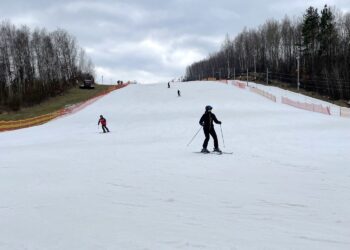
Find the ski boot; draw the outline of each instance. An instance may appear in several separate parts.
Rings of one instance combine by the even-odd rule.
[[[215,152],[221,154],[222,154],[222,151],[218,148],[214,148],[213,152]]]
[[[208,149],[204,148],[201,150],[201,153],[210,153],[210,151]]]

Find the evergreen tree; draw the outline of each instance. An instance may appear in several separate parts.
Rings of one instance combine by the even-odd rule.
[[[304,15],[303,24],[302,29],[303,43],[304,46],[306,51],[304,52],[314,54],[315,50],[317,50],[318,45],[318,41],[317,39],[319,35],[320,17],[317,8],[309,7]]]
[[[321,11],[320,28],[319,38],[320,46],[320,53],[321,55],[325,55],[328,57],[332,55],[332,51],[331,50],[334,46],[333,42],[335,42],[337,33],[335,27],[335,18],[330,8],[325,5],[323,10]]]
[[[329,7],[326,4],[321,12],[320,30],[319,37],[320,47],[319,52],[322,68],[321,74],[327,78],[327,79],[331,78],[339,78],[338,73],[336,76],[333,68],[337,57],[335,57],[335,51],[337,40],[337,32],[335,28],[335,19],[334,15]],[[337,82],[333,82],[327,80],[327,93],[335,99],[339,99],[339,87]]]
[[[305,68],[306,78],[313,78],[317,73],[315,66],[315,61],[317,56],[317,52],[319,47],[318,37],[319,37],[320,16],[319,16],[317,8],[309,7],[304,15],[302,30],[303,46],[304,50],[305,62]],[[314,86],[315,90],[318,86]]]

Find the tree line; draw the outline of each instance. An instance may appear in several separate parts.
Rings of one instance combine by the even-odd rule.
[[[94,73],[94,67],[91,60],[87,57],[85,51],[78,46],[75,38],[64,30],[58,29],[52,32],[37,28],[33,32],[26,26],[17,27],[9,22],[5,21],[0,24],[0,110],[10,109],[17,110],[24,105],[32,105],[37,104],[51,96],[57,95],[78,84],[78,81],[85,77],[93,77]]]
[[[249,30],[245,29],[232,39],[227,35],[219,51],[209,55],[206,59],[194,63],[186,68],[185,80],[199,80],[213,77],[231,79],[238,76],[245,77],[248,70],[248,77],[263,81],[267,79],[288,83],[292,86],[297,86],[299,78],[300,88],[327,96],[333,100],[344,99],[350,99],[350,13],[343,13],[326,5],[319,13],[318,8],[310,7],[305,11],[302,17],[291,19],[287,16],[282,21],[268,20],[258,28]]]

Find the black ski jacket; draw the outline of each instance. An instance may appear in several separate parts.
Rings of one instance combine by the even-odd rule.
[[[205,112],[202,116],[199,122],[200,125],[204,127],[204,129],[209,129],[214,128],[213,121],[218,124],[221,124],[221,121],[217,120],[216,115],[210,112]]]

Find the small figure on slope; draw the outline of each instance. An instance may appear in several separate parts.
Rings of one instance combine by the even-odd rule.
[[[209,152],[207,148],[210,137],[210,134],[213,138],[214,142],[214,152],[222,153],[218,146],[218,141],[216,133],[214,127],[213,121],[218,124],[221,124],[221,121],[217,120],[216,116],[210,111],[212,111],[212,107],[208,105],[208,106],[205,107],[205,112],[202,116],[199,122],[200,125],[203,126],[204,133],[205,135],[205,139],[203,143],[203,148],[201,152],[204,153],[209,153]]]
[[[107,125],[107,122],[105,118],[101,115],[100,114],[100,118],[98,122],[98,126],[101,122],[101,126],[103,130],[103,133],[110,132],[106,125]]]
[[[178,93],[178,97],[181,97],[181,94],[179,89],[177,92]]]
[[[168,88],[170,88],[170,82],[168,82]]]

